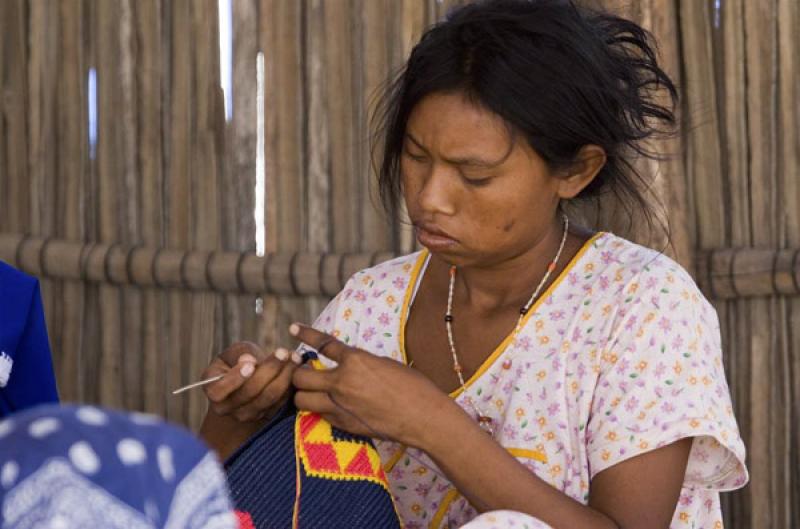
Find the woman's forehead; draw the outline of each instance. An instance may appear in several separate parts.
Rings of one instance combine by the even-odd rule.
[[[406,137],[419,146],[427,150],[434,150],[441,154],[456,159],[476,158],[485,161],[502,162],[513,150],[516,143],[511,129],[501,117],[460,93],[437,93],[426,96],[413,108],[406,127]]]

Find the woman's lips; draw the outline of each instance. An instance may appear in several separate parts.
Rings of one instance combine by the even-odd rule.
[[[455,244],[457,241],[448,235],[434,228],[427,227],[417,224],[416,229],[417,238],[421,245],[433,250],[438,249],[445,249]]]

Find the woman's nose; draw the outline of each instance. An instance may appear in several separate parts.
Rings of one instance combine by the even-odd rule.
[[[454,188],[452,171],[444,167],[434,164],[428,176],[424,181],[420,189],[418,197],[420,207],[426,214],[436,214],[453,215],[456,210],[456,191]]]

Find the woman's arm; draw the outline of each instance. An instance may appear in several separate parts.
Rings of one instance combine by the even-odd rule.
[[[220,415],[209,409],[198,432],[198,434],[212,450],[216,452],[220,460],[224,461],[237,450],[240,446],[265,425],[268,419],[244,422],[238,420],[231,416]]]
[[[274,355],[267,356],[257,345],[247,342],[239,342],[230,346],[222,353],[214,358],[202,375],[203,379],[223,374],[223,379],[203,387],[209,401],[209,407],[198,434],[224,460],[261,428],[288,399],[291,387],[291,378],[296,366],[285,349],[278,349]]]
[[[452,400],[422,375],[398,363],[346,345],[323,333],[299,325],[291,330],[300,340],[319,350],[339,365],[328,371],[297,369],[292,380],[298,391],[294,399],[299,408],[317,412],[339,428],[364,435],[387,438],[421,449],[429,455],[471,504],[481,511],[506,509],[527,513],[558,529],[587,528],[651,529],[668,526],[675,510],[688,461],[691,439],[686,439],[622,462],[599,473],[591,482],[589,506],[584,505],[546,483],[525,467],[489,436]]]
[[[593,528],[648,529],[668,527],[676,507],[691,447],[691,439],[685,439],[620,463],[598,474],[591,482],[589,506],[584,505],[549,485],[525,467],[482,430],[456,403],[444,396],[449,403],[429,407],[437,413],[435,422],[439,427],[420,432],[421,437],[410,441],[430,456],[466,499],[480,511],[507,509],[529,514],[556,528]]]

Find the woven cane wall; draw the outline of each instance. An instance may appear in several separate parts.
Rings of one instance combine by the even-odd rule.
[[[434,0],[233,0],[233,117],[226,123],[219,77],[217,0],[60,0],[4,0],[0,10],[0,259],[41,277],[60,390],[65,399],[154,412],[194,426],[205,408],[201,394],[169,398],[169,389],[194,379],[212,355],[234,338],[286,344],[285,325],[292,319],[310,320],[351,271],[413,248],[411,233],[402,223],[387,223],[375,207],[370,185],[367,118],[374,89],[408,53],[410,44],[453,3]],[[664,64],[683,89],[681,134],[656,146],[670,158],[640,165],[653,177],[652,202],[671,228],[669,252],[691,270],[720,313],[728,374],[748,453],[753,482],[743,491],[723,496],[727,525],[736,529],[800,527],[800,296],[800,180],[800,128],[798,68],[800,5],[793,0],[645,0],[638,2],[596,1],[640,21],[657,35]],[[265,152],[267,256],[255,257],[254,191],[257,148]],[[611,205],[600,216],[599,225],[662,249],[667,235],[649,233]],[[97,72],[97,144],[89,144],[88,70]],[[259,95],[264,104],[264,146],[257,145],[256,114]],[[256,56],[264,52],[264,92],[256,91]],[[253,311],[258,294],[263,294],[263,315]]]

